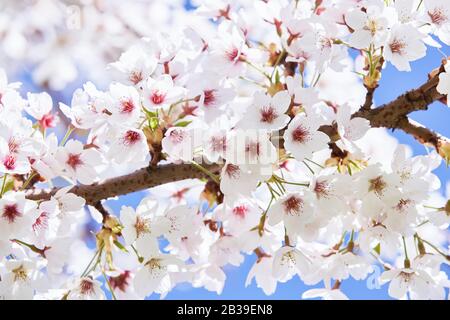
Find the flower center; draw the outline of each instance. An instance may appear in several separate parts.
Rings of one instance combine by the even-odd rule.
[[[260,155],[262,150],[261,151],[261,146],[259,142],[251,142],[247,144],[245,149],[246,153],[247,153],[253,156],[258,156]]]
[[[183,131],[181,130],[176,130],[176,129],[170,132],[170,138],[173,143],[178,144],[184,141],[185,135]]]
[[[408,199],[400,199],[398,203],[395,207],[396,211],[400,213],[405,213],[408,208],[413,202],[412,200]]]
[[[332,39],[325,37],[321,37],[319,41],[320,48],[323,50],[326,49],[330,49],[332,47],[333,41]]]
[[[70,166],[71,168],[75,170],[75,169],[83,164],[83,162],[81,159],[81,154],[74,154],[70,153],[66,162],[66,164]]]
[[[288,197],[283,203],[284,210],[287,214],[292,215],[299,215],[303,206],[303,201],[299,197],[293,196]]]
[[[137,71],[130,73],[129,79],[132,83],[136,85],[137,84],[143,80],[142,73]]]
[[[55,127],[55,118],[51,113],[47,113],[49,114],[45,114],[39,121],[39,124],[44,128],[48,128]]]
[[[233,209],[233,214],[241,218],[245,218],[246,213],[248,212],[248,209],[245,205],[241,205],[234,208]]]
[[[440,26],[447,22],[448,21],[448,17],[445,14],[443,8],[437,8],[433,11],[428,11],[428,14],[433,24]]]
[[[150,270],[154,271],[158,270],[159,271],[163,269],[163,267],[160,262],[161,262],[161,259],[156,258],[152,258],[145,264]]]
[[[83,279],[80,283],[79,287],[81,295],[92,295],[94,292],[94,284],[91,280],[85,279]]]
[[[216,100],[216,96],[215,94],[216,90],[205,90],[204,93],[204,102],[203,102],[205,106],[209,106],[213,104]]]
[[[263,107],[260,112],[261,118],[261,122],[263,122],[271,124],[278,116],[278,115],[275,110],[272,106],[265,106],[267,107]]]
[[[172,198],[175,198],[177,202],[181,202],[185,197],[186,192],[190,190],[190,188],[186,187],[187,188],[183,188],[177,191],[172,194]]]
[[[138,132],[131,130],[127,130],[123,138],[123,141],[124,145],[129,146],[134,144],[140,140],[141,138],[140,134]]]
[[[225,168],[225,172],[229,178],[233,178],[235,179],[239,178],[240,174],[240,170],[239,166],[232,164],[227,164]]]
[[[16,166],[16,159],[13,155],[9,154],[4,158],[3,164],[6,169],[10,170],[14,170]]]
[[[28,274],[26,269],[25,269],[22,265],[17,268],[12,270],[12,272],[14,275],[14,282],[19,281],[26,281],[28,278]]]
[[[383,180],[382,176],[378,176],[378,177],[369,180],[369,191],[373,191],[375,193],[380,196],[381,194],[382,196],[383,192],[387,185],[385,181]]]
[[[307,129],[300,125],[296,128],[296,129],[292,131],[292,140],[295,142],[301,143],[305,143],[308,139],[309,141],[309,133]]]
[[[318,199],[324,197],[325,198],[329,196],[330,192],[330,188],[329,184],[325,181],[317,181],[314,188],[314,192],[316,193]]]
[[[238,49],[233,47],[233,48],[229,50],[225,53],[228,60],[234,63],[238,59],[239,55],[239,51]]]
[[[391,52],[394,54],[404,55],[405,53],[406,43],[398,39],[394,39],[389,45]]]
[[[292,268],[296,265],[296,261],[293,253],[291,252],[293,251],[290,251],[284,254],[283,255],[280,263],[282,264],[280,265],[286,265],[290,268]]]
[[[369,19],[366,25],[366,30],[370,31],[371,35],[374,36],[379,29],[379,27],[376,20],[372,19]]]
[[[225,152],[227,147],[226,141],[226,137],[222,136],[212,136],[210,140],[211,148],[213,151],[218,152]]]
[[[167,95],[158,91],[154,91],[151,97],[151,100],[154,104],[158,105],[163,103],[165,99],[166,96]]]
[[[121,102],[121,113],[128,114],[132,112],[135,108],[133,101],[130,99],[129,99]]]
[[[10,204],[4,206],[3,211],[2,217],[6,219],[8,222],[9,223],[14,223],[17,218],[22,216],[22,214],[18,209],[17,204]]]
[[[14,137],[11,137],[8,142],[8,146],[10,153],[17,153],[19,148],[20,144]]]
[[[134,227],[136,231],[137,238],[146,233],[150,232],[149,224],[147,220],[139,216],[137,216],[136,221]]]

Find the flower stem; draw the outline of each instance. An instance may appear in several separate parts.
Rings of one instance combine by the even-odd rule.
[[[195,161],[191,161],[191,163],[194,167],[198,169],[202,172],[206,174],[208,176],[215,182],[218,184],[220,184],[220,179],[214,174],[196,162]]]
[[[71,126],[70,126],[67,131],[65,135],[61,141],[60,144],[60,146],[64,146],[70,136],[75,129],[75,127]]]
[[[109,280],[108,279],[106,274],[105,273],[104,269],[102,267],[101,271],[106,283],[107,283],[109,290],[111,293],[113,300],[117,300],[117,299],[115,295],[114,291],[111,285]]]
[[[0,193],[0,199],[1,199],[4,193],[7,179],[7,175],[9,174],[5,173],[3,177],[3,181]]]
[[[29,175],[29,176],[20,188],[20,190],[24,190],[28,186],[31,181],[37,174],[38,173],[34,172]]]

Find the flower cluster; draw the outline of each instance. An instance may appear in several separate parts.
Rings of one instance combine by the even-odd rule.
[[[112,74],[105,72],[105,66],[117,59],[122,51],[142,37],[150,36],[153,32],[180,28],[187,23],[197,23],[185,12],[183,0],[158,1],[144,0],[129,0],[125,2],[120,0],[99,1],[95,0],[78,1],[60,0],[37,0],[28,2],[5,1],[1,4],[0,21],[0,56],[11,73],[22,74],[24,64],[33,67],[31,75],[34,82],[50,89],[59,91],[71,86],[81,79],[94,79],[99,83],[108,83]]]
[[[401,71],[410,71],[410,62],[425,56],[427,47],[450,43],[450,12],[446,0],[404,1],[365,0],[235,1],[200,1],[192,16],[204,22],[169,33],[153,33],[130,46],[108,68],[115,73],[114,81],[103,90],[90,81],[74,92],[70,105],[57,103],[46,93],[19,95],[19,83],[9,83],[5,72],[0,72],[0,299],[104,299],[108,296],[119,299],[142,299],[154,293],[164,297],[181,282],[221,294],[227,277],[226,265],[241,266],[246,256],[257,256],[247,277],[246,286],[253,282],[268,295],[275,293],[277,285],[298,277],[307,285],[323,284],[323,289],[311,289],[298,296],[305,298],[347,299],[340,285],[349,278],[363,280],[374,275],[375,267],[385,269],[377,281],[389,284],[389,296],[400,299],[445,299],[450,282],[441,267],[450,262],[446,239],[450,222],[450,203],[438,192],[441,183],[433,172],[443,160],[436,151],[417,157],[381,129],[371,128],[369,119],[355,114],[365,102],[365,93],[377,87],[384,66],[389,62]],[[202,179],[175,182],[152,188],[135,208],[125,205],[116,213],[101,201],[91,202],[88,198],[104,191],[103,181],[147,167],[150,181],[161,167],[189,164],[201,174]],[[438,92],[444,96],[450,93],[448,62],[439,76]],[[66,134],[61,138],[53,128],[61,118],[69,122]],[[95,237],[86,236],[83,228],[87,220],[96,220]],[[82,185],[89,185],[91,195],[76,193]],[[133,191],[130,181],[119,186],[121,190]],[[51,77],[57,88],[68,80]],[[219,169],[211,172],[205,163],[217,163]],[[68,74],[52,67],[55,75]],[[356,63],[350,56],[356,51]],[[124,194],[111,192],[110,197]]]

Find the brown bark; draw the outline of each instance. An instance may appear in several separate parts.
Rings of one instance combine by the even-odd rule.
[[[101,200],[130,193],[147,189],[153,187],[171,182],[189,179],[196,179],[207,178],[206,174],[193,166],[189,164],[169,164],[167,165],[162,165],[156,168],[150,167],[140,169],[132,173],[89,185],[78,185],[73,187],[70,192],[82,197],[86,200],[86,204],[95,206]],[[27,194],[27,198],[31,200],[47,200],[58,191],[58,187],[54,189],[40,192]],[[216,164],[203,165],[203,167],[212,172],[218,172],[222,166]]]

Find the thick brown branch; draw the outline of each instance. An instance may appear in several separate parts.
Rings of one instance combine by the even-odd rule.
[[[138,191],[144,190],[156,186],[175,181],[187,179],[194,179],[207,178],[207,174],[189,164],[169,164],[154,168],[150,167],[141,169],[129,174],[107,180],[103,182],[89,185],[83,185],[75,186],[69,191],[86,199],[86,204],[95,206],[101,200]],[[26,196],[31,200],[47,200],[59,190],[55,188],[50,191],[45,191],[38,193],[31,193]],[[218,172],[222,166],[215,164],[206,164],[202,166],[211,172]]]
[[[427,82],[418,88],[407,92],[390,102],[377,108],[370,110],[364,109],[357,112],[352,117],[362,117],[368,119],[370,122],[372,127],[376,127],[397,128],[399,121],[407,117],[407,115],[415,111],[423,110],[427,110],[429,105],[434,102],[443,99],[444,95],[439,93],[436,88],[439,82],[439,74],[444,71],[443,65],[437,73],[432,76]]]

